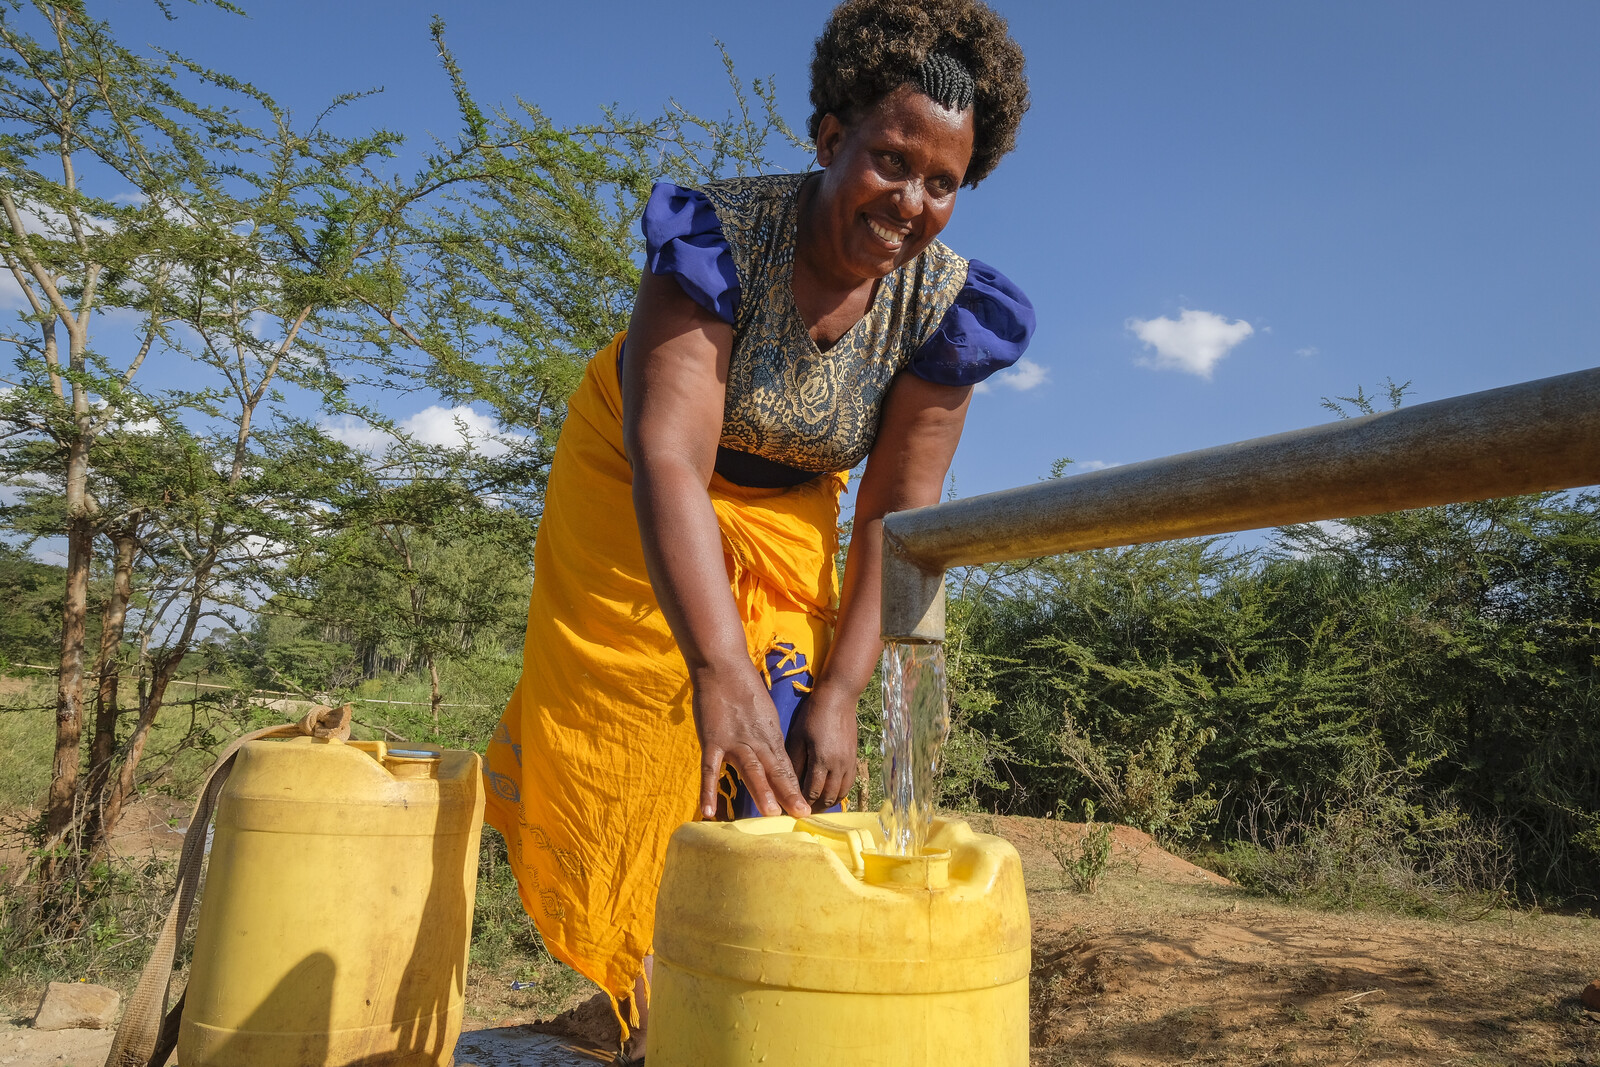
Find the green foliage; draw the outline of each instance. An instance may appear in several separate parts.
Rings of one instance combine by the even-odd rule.
[[[141,968],[162,925],[175,867],[173,859],[149,857],[134,859],[119,859],[91,864],[64,894],[42,894],[39,884],[0,885],[0,975],[39,982],[64,980],[64,976],[116,985]],[[52,935],[61,914],[71,914],[78,935],[67,938]]]
[[[986,739],[988,770],[1005,787],[977,786],[976,803],[1039,815],[1092,798],[1121,820],[1177,842],[1212,833],[1234,840],[1254,798],[1269,793],[1297,797],[1310,807],[1293,815],[1296,841],[1317,817],[1322,839],[1374,855],[1349,828],[1381,824],[1426,854],[1440,821],[1477,841],[1491,825],[1508,850],[1519,893],[1533,898],[1589,902],[1600,879],[1595,826],[1600,813],[1600,630],[1600,496],[1545,494],[1354,519],[1335,526],[1286,528],[1268,549],[1239,553],[1216,541],[1176,542],[1041,560],[959,576],[950,608],[952,638],[969,666],[953,679],[955,704],[971,709],[969,727]],[[1415,767],[1414,818],[1366,813],[1360,783],[1383,766]],[[1486,893],[1499,876],[1461,875]],[[1453,867],[1428,859],[1424,883]],[[979,778],[963,768],[957,790]]]
[[[392,261],[399,300],[374,306],[385,323],[428,357],[424,381],[454,401],[487,403],[503,423],[531,434],[522,492],[537,497],[571,392],[576,388],[588,359],[627,326],[638,281],[642,244],[637,225],[652,186],[658,179],[691,183],[768,169],[771,141],[800,143],[777,114],[773,83],[757,78],[746,91],[724,52],[734,106],[724,119],[701,118],[673,104],[652,120],[604,108],[599,122],[561,128],[530,101],[492,110],[478,103],[445,41],[443,23],[436,20],[433,31],[457,104],[463,130],[456,143],[430,162],[444,193],[412,224]]]
[[[1415,763],[1383,770],[1369,769],[1328,796],[1319,807],[1309,810],[1282,793],[1266,792],[1251,798],[1234,839],[1212,859],[1218,871],[1245,888],[1284,899],[1326,907],[1351,908],[1378,906],[1420,915],[1459,915],[1500,905],[1508,900],[1512,879],[1511,855],[1504,827],[1470,814],[1453,802],[1428,796],[1421,784],[1428,767]]]
[[[50,775],[54,718],[50,679],[43,676],[26,677],[0,676],[0,684],[6,687],[0,697],[0,819],[5,819],[5,813],[36,806],[44,794]]]
[[[0,601],[6,608],[0,615],[0,666],[23,663],[46,664],[59,655],[60,635],[59,614],[52,610],[58,605],[64,572],[62,568],[33,560],[26,552],[13,546],[0,543]]]
[[[1102,798],[1117,820],[1155,835],[1180,840],[1193,837],[1210,822],[1217,803],[1211,792],[1193,792],[1203,784],[1196,764],[1202,749],[1216,737],[1213,729],[1196,727],[1192,721],[1181,718],[1159,729],[1125,757],[1120,767],[1112,765],[1112,757],[1077,729],[1069,711],[1066,716],[1060,742],[1068,761]]]
[[[1051,851],[1062,870],[1064,879],[1077,893],[1092,894],[1098,889],[1100,881],[1108,868],[1110,862],[1112,825],[1095,821],[1096,808],[1091,800],[1083,803],[1083,831],[1081,835],[1065,829],[1062,819],[1066,812],[1063,807],[1051,825]]]

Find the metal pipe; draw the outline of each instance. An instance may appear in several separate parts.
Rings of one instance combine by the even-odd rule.
[[[882,635],[889,641],[942,641],[944,637],[944,572],[946,568],[1260,528],[1600,484],[1600,367],[1279,434],[890,514],[884,520]]]

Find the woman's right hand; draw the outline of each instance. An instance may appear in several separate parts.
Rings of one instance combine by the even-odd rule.
[[[643,273],[622,363],[624,445],[632,468],[634,506],[651,583],[690,673],[695,723],[702,751],[699,811],[706,817],[715,817],[718,782],[725,764],[732,764],[763,813],[810,814],[788,757],[772,698],[747,654],[747,638],[730,588],[720,529],[708,492],[721,431],[727,369],[733,342],[732,327],[691,300],[673,278]]]
[[[703,818],[715,818],[719,782],[725,764],[732,764],[760,810],[767,815],[787,813],[798,817],[811,814],[785,748],[776,707],[753,666],[746,661],[722,667],[708,666],[692,672],[694,718],[702,750],[700,812]]]

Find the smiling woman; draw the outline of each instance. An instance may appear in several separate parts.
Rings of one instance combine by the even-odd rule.
[[[594,358],[571,404],[554,459],[538,541],[523,676],[488,749],[489,821],[506,836],[525,905],[554,953],[603,986],[627,1026],[644,1027],[654,903],[668,836],[685,819],[830,809],[848,792],[856,772],[856,705],[879,653],[879,546],[882,515],[938,500],[974,385],[1020,358],[1035,324],[1031,304],[1002,274],[939,243],[962,186],[975,186],[1010,148],[1028,99],[1020,52],[1000,18],[977,0],[853,0],[837,8],[816,47],[810,124],[820,171],[656,187],[643,215],[648,260],[628,330]],[[866,459],[842,589],[835,572],[839,499],[848,471]]]

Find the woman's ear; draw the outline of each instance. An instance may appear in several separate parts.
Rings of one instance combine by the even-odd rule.
[[[815,157],[818,165],[824,168],[828,167],[836,157],[846,131],[845,127],[836,114],[830,112],[822,117],[818,128]]]

